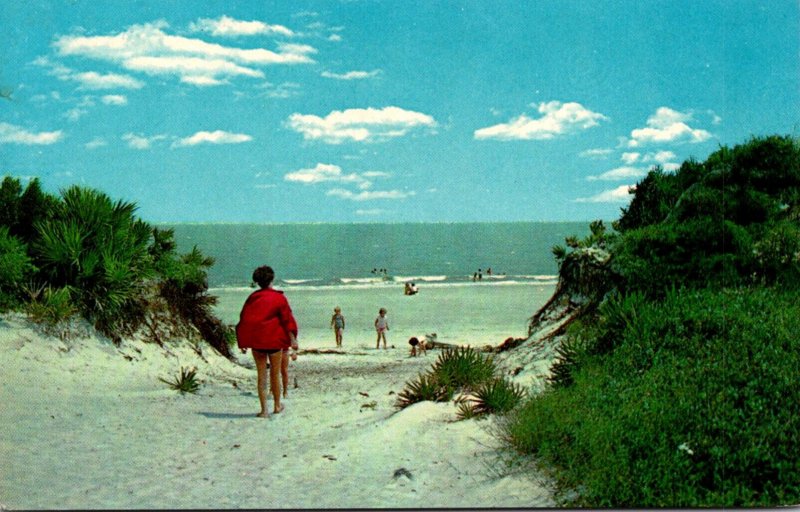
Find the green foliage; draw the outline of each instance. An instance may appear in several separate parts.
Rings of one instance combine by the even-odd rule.
[[[172,382],[163,378],[158,379],[169,385],[173,389],[182,393],[195,393],[199,390],[200,382],[196,376],[196,367],[188,368],[181,367],[180,372]]]
[[[436,361],[429,372],[421,374],[414,380],[407,382],[405,387],[399,394],[395,405],[399,408],[403,408],[414,403],[427,400],[438,401],[450,401],[457,390],[472,390],[495,377],[496,369],[493,358],[484,356],[471,347],[460,347],[455,349],[448,349],[440,353]]]
[[[20,293],[19,284],[23,282],[26,277],[33,272],[34,268],[27,254],[26,246],[15,237],[9,234],[9,229],[5,226],[0,226],[0,311],[17,306],[20,300]]]
[[[431,401],[442,402],[449,401],[454,393],[454,389],[441,380],[437,374],[430,372],[418,375],[417,378],[407,382],[403,390],[398,394],[395,405],[396,407],[401,409],[422,401]]]
[[[36,323],[42,323],[51,328],[55,328],[69,321],[78,311],[72,301],[72,292],[71,288],[67,287],[55,289],[46,287],[30,302],[26,306],[26,312]]]
[[[433,374],[437,376],[439,380],[454,389],[473,389],[484,382],[494,377],[496,369],[492,357],[483,355],[471,347],[461,347],[442,351],[433,365],[432,370]]]
[[[794,292],[768,288],[717,291],[711,289],[671,291],[657,304],[640,296],[622,300],[605,312],[606,332],[613,333],[617,343],[609,353],[584,356],[582,364],[572,372],[574,386],[553,388],[527,402],[506,426],[506,437],[517,449],[534,454],[555,467],[563,489],[581,488],[569,505],[597,507],[758,507],[797,503],[800,498],[800,461],[795,450],[800,440],[800,387],[796,383],[800,360],[800,307]]]
[[[152,276],[151,261],[147,252],[150,236],[150,227],[134,215],[136,208],[134,204],[120,201],[114,202],[106,195],[98,191],[74,186],[62,192],[62,201],[55,205],[51,218],[36,225],[39,237],[34,243],[33,248],[42,273],[51,285],[59,287],[70,286],[74,291],[74,300],[83,315],[95,324],[100,331],[116,339],[123,333],[132,332],[141,322],[144,281]]]
[[[30,243],[36,236],[36,231],[34,227],[36,223],[47,218],[57,201],[54,196],[43,193],[38,177],[31,180],[23,191],[20,179],[9,177],[5,177],[0,187],[0,225],[9,228],[10,234],[17,237],[26,243]]]
[[[519,405],[525,396],[523,389],[518,385],[504,378],[497,377],[484,382],[475,390],[473,394],[460,403],[457,412],[458,419],[467,419],[492,414],[504,414],[509,412]]]
[[[637,186],[630,204],[613,225],[618,233],[587,244],[573,237],[552,251],[560,265],[558,295],[593,297],[600,307],[583,309],[583,318],[572,324],[558,352],[548,388],[513,412],[504,427],[507,442],[522,452],[534,454],[559,480],[566,505],[598,507],[756,507],[795,504],[800,500],[800,459],[796,454],[800,433],[800,391],[796,381],[800,362],[800,306],[796,291],[800,282],[800,143],[789,137],[759,137],[732,148],[722,147],[703,162],[687,161],[673,174],[656,167]],[[605,250],[607,265],[595,265],[587,252]]]
[[[717,285],[734,286],[755,279],[769,284],[785,278],[795,279],[800,272],[795,235],[800,228],[800,220],[796,214],[800,205],[800,144],[789,137],[770,136],[754,139],[732,148],[723,147],[713,153],[702,163],[687,161],[672,175],[655,168],[638,184],[630,205],[614,225],[623,234],[612,249],[614,273],[622,276],[622,287],[628,290],[641,290],[653,297],[663,296],[667,288],[674,286],[700,287]]]

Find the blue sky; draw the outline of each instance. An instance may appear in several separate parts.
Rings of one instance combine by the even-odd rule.
[[[720,146],[741,143],[753,135],[800,134],[800,5],[795,1],[442,1],[244,1],[240,2],[83,0],[43,2],[34,0],[7,4],[0,13],[2,57],[0,69],[0,173],[28,180],[36,176],[52,192],[77,183],[138,204],[140,217],[152,222],[249,222],[542,221],[615,219],[629,199],[627,190],[656,163],[670,171],[689,156],[701,160]]]

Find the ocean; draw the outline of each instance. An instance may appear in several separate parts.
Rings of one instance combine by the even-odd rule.
[[[214,257],[216,262],[209,272],[209,286],[213,288],[250,286],[252,269],[268,263],[276,272],[276,286],[355,286],[387,281],[449,284],[470,282],[479,269],[485,278],[508,282],[552,281],[558,271],[550,249],[570,235],[585,236],[588,232],[588,222],[548,223],[517,222],[513,223],[368,224],[181,224],[173,226],[179,251],[186,252],[196,245],[205,255]]]
[[[341,307],[347,323],[344,339],[344,349],[374,349],[375,335],[373,324],[379,308],[387,308],[390,327],[389,343],[404,348],[409,337],[435,332],[440,342],[468,345],[498,344],[508,337],[525,337],[528,318],[552,295],[557,279],[557,267],[550,249],[570,235],[585,236],[589,233],[588,223],[527,223],[386,224],[181,224],[172,226],[180,253],[196,247],[217,261],[209,272],[210,293],[219,297],[215,312],[225,323],[236,324],[243,301],[253,290],[251,279],[253,269],[266,263],[276,271],[275,287],[285,292],[300,327],[301,347],[334,347],[334,337],[329,323],[335,306]],[[414,282],[420,293],[407,297],[403,292],[405,282]],[[475,279],[480,269],[482,279]]]

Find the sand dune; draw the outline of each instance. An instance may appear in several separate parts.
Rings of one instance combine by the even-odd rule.
[[[126,341],[119,347],[87,330],[65,341],[43,334],[18,315],[7,315],[0,320],[0,351],[4,368],[0,383],[0,461],[0,505],[7,508],[83,509],[88,508],[465,508],[554,506],[547,482],[529,469],[507,466],[492,433],[493,420],[456,422],[453,404],[421,403],[400,411],[392,406],[404,383],[435,361],[436,352],[410,359],[405,349],[381,351],[356,349],[339,354],[302,354],[290,369],[293,382],[284,413],[265,419],[256,418],[255,375],[247,355],[241,359],[244,366],[233,364],[206,348],[198,355],[186,341],[165,349],[139,341]],[[194,366],[203,384],[198,394],[182,395],[168,388],[158,377],[172,379],[182,367]]]

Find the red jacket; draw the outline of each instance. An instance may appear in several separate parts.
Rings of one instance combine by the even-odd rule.
[[[237,340],[239,348],[250,348],[266,350],[289,348],[291,344],[289,333],[293,333],[297,337],[298,328],[287,300],[282,292],[269,288],[254,291],[246,301],[240,314],[240,320],[236,327]]]

